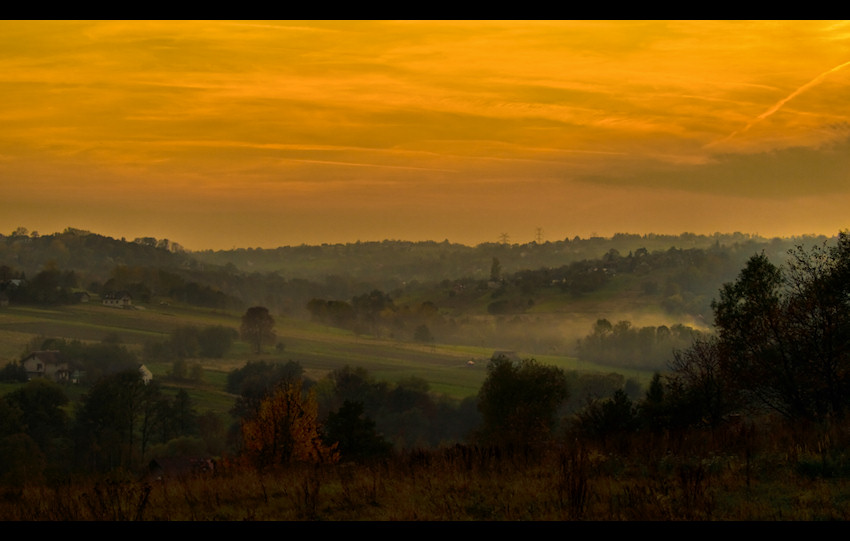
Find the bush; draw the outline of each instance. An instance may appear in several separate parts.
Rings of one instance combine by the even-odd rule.
[[[23,383],[27,381],[28,377],[25,368],[21,363],[9,362],[0,370],[0,382],[7,383]]]

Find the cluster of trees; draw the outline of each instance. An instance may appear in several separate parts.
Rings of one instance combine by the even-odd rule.
[[[381,434],[396,448],[435,447],[443,443],[463,440],[471,429],[478,424],[478,413],[473,399],[457,402],[434,395],[426,381],[412,375],[393,384],[377,380],[363,368],[347,366],[332,372],[319,383],[318,395],[321,418],[325,418],[332,412],[352,414],[356,408],[345,407],[346,402],[362,407],[363,415],[374,422],[377,431]]]
[[[310,380],[298,362],[251,361],[228,374],[226,390],[236,396],[229,430],[218,415],[197,412],[186,389],[166,393],[158,381],[146,381],[136,368],[110,372],[99,377],[70,409],[66,389],[45,379],[32,380],[0,399],[0,482],[13,483],[44,478],[60,479],[69,474],[103,472],[116,469],[139,470],[151,456],[229,456],[257,468],[301,462],[359,461],[385,457],[395,450],[425,448],[464,442],[503,446],[519,446],[545,442],[560,435],[569,398],[579,395],[576,376],[532,360],[512,361],[502,358],[491,361],[486,380],[478,395],[460,402],[435,397],[424,380],[413,377],[392,384],[374,379],[365,369],[346,366],[317,381]]]
[[[210,325],[202,327],[190,325],[176,327],[165,341],[150,341],[145,344],[145,357],[151,359],[167,360],[181,358],[185,359],[198,357],[209,358],[221,358],[229,352],[234,342],[239,336],[235,329],[221,325]]]
[[[305,377],[303,369],[298,362],[277,363],[262,361],[252,361],[228,375],[227,390],[238,396],[232,412],[237,425],[242,427],[243,443],[249,447],[257,445],[254,440],[248,441],[244,431],[245,423],[250,421],[251,438],[258,439],[257,433],[274,434],[274,429],[257,427],[262,411],[266,423],[274,411],[293,439],[293,432],[310,435],[309,447],[322,449],[318,456],[330,456],[334,454],[344,460],[380,457],[397,448],[437,447],[440,443],[462,441],[479,423],[474,399],[458,403],[433,396],[425,380],[412,377],[393,384],[376,380],[366,369],[347,366],[336,370],[317,382]],[[292,412],[288,417],[280,413],[285,403]],[[256,456],[256,461],[267,466],[267,458]],[[322,441],[321,447],[312,439],[315,432]],[[302,424],[289,426],[297,418]]]
[[[27,279],[25,273],[5,265],[0,266],[0,294],[4,295],[8,301],[13,303],[50,305],[63,304],[72,304],[78,301],[73,292],[78,288],[79,282],[76,273],[71,270],[61,270],[51,263],[39,272],[31,279]]]
[[[108,277],[107,273],[117,265],[198,270],[199,265],[189,254],[171,249],[174,243],[158,241],[154,243],[128,242],[123,239],[117,239],[74,228],[68,228],[59,234],[39,235],[34,232],[27,235],[25,228],[18,228],[18,232],[7,236],[0,235],[0,259],[8,265],[16,267],[28,275],[33,275],[52,262],[56,267],[72,270],[86,283],[93,281],[105,281]]]
[[[704,332],[682,324],[635,327],[627,320],[622,320],[614,324],[603,318],[596,322],[588,335],[578,341],[577,352],[581,359],[595,363],[613,366],[655,370],[664,370],[668,365],[673,351],[687,348],[697,339],[703,336]]]
[[[230,351],[235,340],[239,338],[239,334],[235,329],[221,325],[210,325],[202,327],[190,325],[178,327],[171,331],[167,339],[160,341],[148,341],[144,344],[143,357],[148,360],[160,362],[168,361],[172,363],[171,377],[177,380],[188,380],[200,382],[203,376],[203,370],[200,362],[194,362],[190,365],[190,360],[199,358],[218,359],[223,357]]]
[[[76,404],[72,414],[68,414],[69,399],[63,386],[43,378],[37,378],[0,398],[0,480],[11,485],[47,479],[62,479],[76,472],[87,473],[136,468],[145,457],[153,453],[165,453],[165,446],[181,443],[181,451],[202,454],[217,454],[221,452],[224,430],[223,423],[213,414],[198,414],[186,390],[180,390],[170,397],[156,381],[145,381],[138,369],[129,369],[104,375],[88,388]]]
[[[668,373],[655,375],[643,401],[637,404],[621,395],[586,412],[582,421],[588,433],[595,434],[612,430],[628,431],[646,427],[656,430],[719,426],[732,415],[773,413],[789,421],[822,423],[845,418],[850,410],[850,235],[841,232],[835,244],[793,249],[785,266],[776,266],[764,253],[752,256],[734,281],[725,284],[713,305],[716,334],[697,338],[688,348],[676,351]]]
[[[745,259],[740,250],[717,245],[699,248],[671,248],[652,252],[642,247],[623,255],[613,247],[600,256],[550,267],[530,268],[509,273],[501,271],[498,280],[471,282],[467,280],[456,280],[445,285],[452,287],[450,294],[453,306],[489,294],[488,312],[495,315],[523,313],[539,301],[565,294],[576,300],[615,284],[618,292],[628,291],[648,303],[659,305],[671,314],[710,317],[711,295],[726,281],[733,277]]]
[[[131,294],[135,300],[148,303],[156,301],[163,302],[174,301],[204,307],[222,309],[237,308],[241,306],[241,301],[213,286],[188,279],[177,272],[169,271],[159,267],[118,265],[113,267],[109,278],[102,283],[96,281],[89,284],[88,289],[94,293],[100,294],[111,291],[125,291]]]
[[[364,368],[347,366],[333,371],[319,381],[309,380],[298,362],[277,363],[253,361],[228,374],[227,390],[238,397],[232,413],[240,430],[242,444],[254,464],[265,467],[271,464],[270,455],[261,453],[257,442],[260,434],[276,438],[273,448],[281,450],[281,442],[302,438],[303,450],[296,452],[296,443],[290,443],[285,457],[272,454],[278,462],[293,461],[296,453],[306,460],[361,460],[382,457],[395,450],[430,448],[459,443],[518,447],[545,443],[561,436],[574,425],[571,420],[620,393],[630,401],[639,399],[640,386],[618,374],[599,375],[570,372],[540,363],[533,359],[513,360],[498,356],[488,364],[486,379],[477,395],[458,402],[436,397],[423,379],[411,377],[393,384],[377,380]],[[259,427],[256,423],[281,423],[283,428]],[[245,433],[245,423],[250,420],[250,436]]]
[[[117,292],[127,292],[135,300],[143,303],[175,301],[203,307],[224,309],[241,307],[241,301],[211,286],[188,280],[176,273],[153,267],[131,267],[120,265],[114,267],[109,278],[102,282],[95,280],[84,284],[77,271],[59,268],[52,261],[28,279],[26,273],[6,265],[0,266],[0,291],[11,303],[51,305],[72,304],[79,302],[78,291],[99,295]]]
[[[436,305],[430,301],[424,301],[413,307],[406,305],[397,306],[390,295],[380,290],[372,290],[371,292],[354,296],[351,301],[331,300],[319,298],[311,299],[307,304],[307,308],[313,320],[337,327],[347,329],[359,334],[370,334],[376,336],[386,335],[411,339],[422,342],[430,342],[434,340],[434,335],[446,326],[447,322]]]
[[[215,413],[197,413],[185,388],[166,393],[158,380],[145,380],[139,369],[139,358],[112,336],[99,343],[86,343],[76,340],[38,338],[27,346],[27,350],[58,350],[76,374],[80,374],[79,384],[86,390],[73,409],[68,408],[67,388],[41,377],[27,383],[27,376],[20,364],[10,363],[0,371],[2,381],[26,384],[0,399],[0,468],[0,479],[9,481],[23,478],[30,479],[80,472],[106,471],[118,468],[137,468],[148,456],[177,453],[199,455],[218,455],[228,447],[224,422]],[[219,357],[225,354],[238,335],[235,330],[218,326],[199,327],[185,326],[174,330],[165,342],[146,344],[145,353],[160,360],[173,359],[172,378],[200,380],[199,365],[187,368],[187,359],[199,356]],[[278,380],[266,373],[262,380],[264,384]]]
[[[808,250],[801,247],[793,251],[785,267],[776,266],[763,254],[751,258],[734,283],[725,284],[714,304],[717,338],[708,345],[706,364],[716,358],[723,379],[735,398],[764,406],[787,417],[814,419],[844,416],[850,407],[850,236],[843,231],[834,245],[816,246]]]
[[[166,444],[177,438],[196,438],[195,451],[206,454],[211,451],[200,436],[202,424],[186,390],[181,389],[172,397],[165,395],[160,384],[156,380],[145,381],[138,370],[127,370],[103,377],[94,384],[82,398],[71,427],[75,463],[85,471],[107,471],[118,468],[135,468],[150,454],[152,446]],[[215,416],[208,416],[213,425],[217,425]],[[214,440],[207,431],[208,441]]]
[[[487,443],[505,445],[526,445],[551,439],[558,424],[558,414],[569,396],[568,380],[563,370],[554,367],[538,364],[533,358],[515,362],[503,356],[492,360],[487,368],[487,377],[480,390],[478,397],[478,407],[481,414],[482,423],[476,438]]]

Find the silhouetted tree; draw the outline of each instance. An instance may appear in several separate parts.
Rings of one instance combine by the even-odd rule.
[[[617,389],[611,397],[605,399],[593,401],[577,415],[578,419],[579,429],[582,435],[600,439],[604,441],[609,438],[632,433],[639,427],[636,409],[631,400],[623,389]]]
[[[25,426],[26,433],[33,438],[42,450],[48,451],[56,439],[65,437],[67,429],[67,414],[64,407],[70,401],[60,385],[46,378],[35,378],[23,386],[9,393],[5,398],[9,403],[18,407],[22,413],[22,420]]]
[[[108,470],[119,467],[130,467],[143,455],[154,434],[158,421],[157,414],[164,410],[160,407],[163,399],[158,384],[154,381],[146,383],[138,370],[132,369],[100,378],[82,398],[75,420],[74,434],[77,449],[84,466],[98,470]]]
[[[498,258],[494,257],[493,256],[492,260],[490,272],[490,280],[496,282],[501,281],[501,265]]]
[[[673,428],[700,427],[704,426],[715,427],[725,420],[729,414],[735,412],[740,406],[737,392],[723,373],[720,353],[716,337],[696,339],[689,349],[674,351],[674,359],[670,366],[672,371],[668,378],[665,396],[668,423]]]
[[[434,338],[430,330],[427,325],[421,324],[415,329],[414,334],[414,339],[419,342],[428,343],[434,342]]]
[[[8,362],[0,371],[0,382],[9,383],[19,383],[26,382],[28,378],[26,370],[22,364],[18,362]]]
[[[256,306],[248,309],[242,317],[241,327],[240,330],[242,339],[252,344],[256,353],[260,353],[263,345],[274,342],[276,336],[274,330],[275,321],[269,313],[268,309],[262,306]]]
[[[538,364],[533,358],[515,362],[503,356],[490,361],[487,370],[487,376],[479,392],[478,406],[482,416],[481,436],[485,440],[496,443],[523,444],[544,441],[550,437],[557,421],[557,412],[569,395],[566,377],[560,368]]]
[[[790,418],[822,419],[828,416],[844,416],[850,406],[850,238],[846,232],[841,232],[834,246],[817,246],[809,250],[799,247],[790,252],[791,258],[785,270],[772,264],[764,254],[752,256],[736,280],[723,286],[719,300],[713,303],[718,339],[717,347],[724,376],[751,399]]]
[[[337,412],[330,412],[323,426],[322,437],[327,444],[337,444],[341,460],[361,460],[386,456],[392,450],[392,444],[384,439],[375,428],[375,422],[364,414],[363,403],[346,400]]]

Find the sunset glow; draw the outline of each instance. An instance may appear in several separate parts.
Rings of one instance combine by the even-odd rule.
[[[450,241],[471,244],[496,241],[505,233],[514,242],[532,242],[539,227],[547,240],[617,233],[746,232],[764,235],[833,234],[850,224],[850,23],[831,21],[356,21],[334,22],[278,21],[78,21],[44,22],[2,21],[0,29],[0,233],[8,234],[20,225],[46,234],[74,227],[116,237],[166,237],[191,249],[276,246],[389,239]]]

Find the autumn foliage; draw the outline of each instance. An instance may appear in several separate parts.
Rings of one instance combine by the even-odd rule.
[[[262,400],[256,414],[245,420],[242,425],[242,432],[245,456],[248,461],[259,468],[296,463],[332,463],[338,460],[336,445],[326,445],[321,439],[319,428],[316,396],[314,390],[303,392],[301,380],[281,382],[274,391]]]

